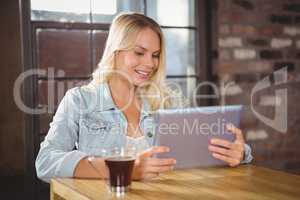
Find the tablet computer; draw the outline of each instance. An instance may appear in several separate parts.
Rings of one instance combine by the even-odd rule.
[[[226,163],[213,157],[208,149],[208,145],[210,144],[210,139],[215,138],[224,139],[230,141],[234,141],[235,137],[234,135],[226,130],[226,124],[230,123],[238,127],[240,122],[240,114],[242,109],[242,105],[233,105],[231,106],[220,106],[202,107],[178,109],[158,110],[154,115],[156,133],[154,142],[155,146],[167,146],[170,148],[170,152],[166,153],[156,154],[156,157],[163,158],[175,158],[177,161],[175,168],[188,168],[197,167],[220,166],[228,165]]]

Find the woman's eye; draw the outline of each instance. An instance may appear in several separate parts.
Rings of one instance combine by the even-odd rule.
[[[135,52],[135,54],[139,56],[143,56],[145,54],[140,52]]]
[[[161,56],[157,55],[153,55],[153,58],[159,58]]]

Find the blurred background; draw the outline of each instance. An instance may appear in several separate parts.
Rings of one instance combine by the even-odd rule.
[[[126,0],[2,0],[0,8],[1,73],[0,84],[1,91],[0,140],[0,199],[49,199],[49,186],[36,179],[34,163],[40,144],[49,129],[49,124],[57,106],[66,90],[73,87],[88,83],[102,55],[110,24],[115,15],[123,11],[134,11],[142,13],[156,20],[161,26],[165,35],[167,46],[167,80],[170,85],[179,85],[186,97],[191,99],[197,85],[204,82],[214,83],[220,93],[216,96],[216,88],[206,85],[197,90],[198,97],[192,106],[203,106],[225,104],[241,104],[245,107],[242,117],[241,125],[246,141],[252,146],[254,159],[253,164],[284,171],[300,175],[300,107],[297,103],[300,99],[300,0]],[[31,69],[43,69],[43,73],[25,78],[20,91],[22,101],[30,108],[47,109],[45,114],[27,114],[18,108],[14,99],[13,90],[15,82],[21,73]],[[263,123],[252,110],[271,119],[279,115],[284,120],[287,113],[287,131],[279,131]],[[287,93],[287,112],[275,112],[279,101],[276,91],[284,89]],[[272,72],[283,68],[287,70],[287,82],[277,85]],[[270,86],[255,93],[251,102],[251,92],[256,84],[267,76]],[[225,92],[224,83],[227,87]]]

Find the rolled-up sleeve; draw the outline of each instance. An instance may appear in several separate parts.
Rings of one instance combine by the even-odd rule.
[[[244,144],[244,160],[241,161],[241,164],[245,164],[250,163],[253,159],[251,147],[247,144]]]
[[[79,88],[75,88],[68,91],[60,103],[52,122],[50,124],[50,128],[47,135],[42,143],[41,142],[40,148],[35,164],[36,168],[37,176],[44,181],[49,182],[51,178],[56,177],[72,177],[75,169],[77,165],[80,160],[87,156],[85,153],[74,149],[76,141],[78,141],[78,132],[79,128],[78,124],[80,115],[80,101]]]

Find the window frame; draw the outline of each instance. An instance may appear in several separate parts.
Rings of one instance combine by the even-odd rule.
[[[214,5],[214,1],[206,0],[195,0],[195,27],[160,26],[163,28],[179,28],[194,29],[196,30],[195,43],[195,67],[196,75],[191,75],[167,76],[168,79],[177,78],[196,78],[196,82],[197,84],[202,81],[212,81],[212,54],[212,6]],[[37,54],[35,33],[38,28],[76,29],[83,30],[109,30],[110,24],[90,23],[82,23],[78,22],[74,23],[66,22],[40,21],[32,21],[31,16],[30,1],[20,1],[20,11],[21,15],[20,20],[22,35],[21,41],[23,45],[23,70],[37,69],[36,56]],[[39,116],[35,115],[25,114],[25,170],[28,172],[25,180],[26,189],[27,194],[30,199],[37,199],[40,186],[39,186],[35,171],[35,161],[39,148],[40,143],[39,122]],[[33,77],[25,81],[23,89],[23,96],[27,106],[33,108],[37,106],[37,95],[38,77],[34,76]],[[213,104],[208,98],[207,101],[201,101],[198,105],[204,106]],[[63,79],[81,78],[84,80],[91,77],[64,77]],[[210,90],[206,89],[204,94],[211,94]],[[145,5],[144,7],[144,13],[147,14],[147,10]],[[143,0],[146,6],[146,0]],[[54,79],[58,80],[59,78],[55,77]]]

